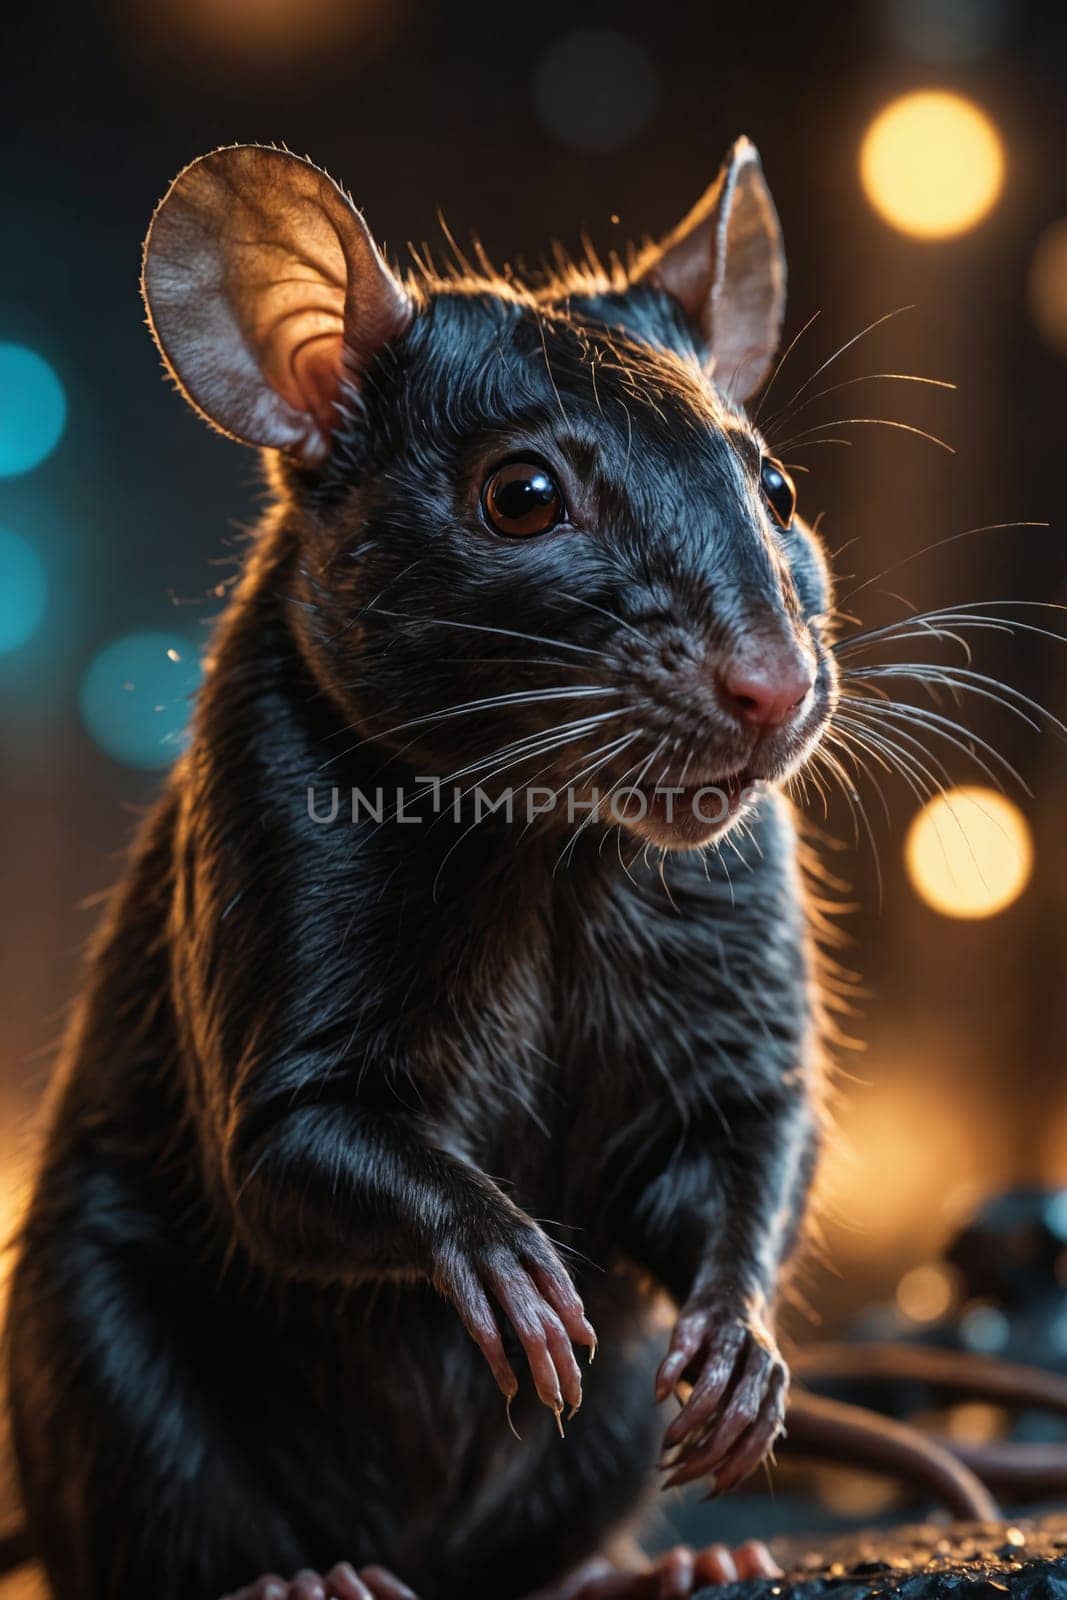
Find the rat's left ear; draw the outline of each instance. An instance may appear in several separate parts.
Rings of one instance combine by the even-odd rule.
[[[216,428],[244,442],[287,450],[312,466],[326,458],[339,419],[336,404],[346,382],[355,384],[377,351],[411,322],[412,306],[349,198],[322,170],[291,153],[259,145],[223,148],[192,163],[176,179],[154,214],[145,244],[142,283],[150,326],[166,363],[186,397]]]
[[[707,345],[717,385],[733,400],[744,401],[758,389],[768,370],[778,344],[785,310],[786,266],[780,225],[755,146],[744,136],[733,145],[714,183],[683,222],[661,243],[638,260],[632,281],[661,287],[677,299]]]

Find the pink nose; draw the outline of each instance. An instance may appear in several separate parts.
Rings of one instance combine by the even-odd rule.
[[[814,684],[814,673],[810,661],[792,646],[758,648],[737,656],[726,664],[721,673],[721,692],[724,703],[740,720],[757,727],[777,726],[789,720],[798,711]]]

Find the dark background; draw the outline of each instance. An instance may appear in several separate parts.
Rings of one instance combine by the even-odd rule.
[[[886,621],[917,605],[1008,597],[1064,601],[1065,361],[1033,326],[1026,286],[1038,237],[1067,210],[1063,110],[1067,79],[1067,11],[1057,6],[931,0],[931,4],[675,5],[397,0],[137,0],[92,6],[28,4],[4,28],[0,89],[4,155],[0,220],[0,338],[35,348],[62,378],[70,413],[61,443],[36,470],[0,481],[0,522],[37,548],[50,582],[45,623],[23,647],[0,656],[0,860],[4,883],[0,1031],[0,1097],[6,1221],[14,1220],[30,1146],[30,1122],[101,893],[113,881],[133,817],[160,781],[103,753],[79,717],[79,689],[90,661],[115,637],[149,627],[202,641],[261,495],[256,456],[209,433],[162,381],[137,294],[140,244],[153,206],[181,165],[220,142],[276,140],[311,156],[346,184],[395,258],[409,239],[440,246],[439,205],[460,240],[475,227],[493,258],[536,257],[554,235],[576,247],[583,227],[601,248],[667,229],[697,198],[738,132],[757,141],[782,215],[791,262],[790,336],[817,310],[780,378],[782,400],[844,341],[884,313],[912,305],[841,357],[826,379],[887,371],[951,378],[958,392],[876,383],[850,388],[804,413],[807,424],[854,415],[898,418],[949,438],[954,457],[909,434],[873,427],[829,428],[854,444],[796,452],[803,512],[817,513],[849,587],[933,541],[981,523],[1043,518],[1051,527],[983,533],[916,558],[856,600],[865,622]],[[829,860],[860,906],[844,920],[868,994],[850,1027],[867,1049],[845,1057],[822,1228],[833,1269],[808,1272],[805,1292],[833,1329],[871,1298],[891,1298],[902,1273],[935,1257],[962,1214],[1004,1185],[1067,1182],[1067,1122],[1062,1063],[1065,749],[977,698],[963,708],[970,723],[1020,767],[1036,798],[1018,797],[1035,836],[1035,876],[1017,903],[986,921],[945,919],[917,899],[903,868],[902,840],[917,803],[901,784],[886,783],[892,826],[871,809],[885,884],[879,911],[870,844],[853,845],[847,814],[834,812]],[[860,187],[856,158],[866,124],[893,95],[930,85],[955,89],[982,105],[1004,140],[1008,179],[998,206],[976,230],[938,243],[908,238],[875,216]],[[1065,714],[1063,646],[994,632],[979,637],[979,666]],[[955,778],[975,778],[964,759],[941,748]]]

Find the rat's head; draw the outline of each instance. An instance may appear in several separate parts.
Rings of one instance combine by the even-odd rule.
[[[666,241],[607,273],[593,264],[532,288],[486,273],[398,280],[344,193],[319,169],[285,152],[250,146],[221,150],[185,169],[157,211],[146,245],[144,287],[152,328],[180,388],[215,426],[238,439],[275,450],[292,546],[286,574],[293,628],[313,676],[339,709],[344,725],[419,772],[457,784],[600,792],[602,815],[659,844],[686,848],[715,838],[740,814],[751,783],[784,780],[810,756],[831,712],[836,680],[823,629],[830,584],[817,541],[795,514],[793,485],[741,408],[764,380],[779,340],[786,278],[778,222],[754,148],[741,139],[703,200]]]

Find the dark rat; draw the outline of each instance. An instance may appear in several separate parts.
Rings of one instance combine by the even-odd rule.
[[[30,1532],[57,1600],[215,1600],[266,1573],[257,1593],[343,1599],[415,1591],[424,1600],[623,1591],[596,1563],[642,1502],[665,1446],[666,1481],[727,1491],[760,1465],[780,1431],[789,1377],[773,1336],[777,1289],[801,1230],[821,1122],[813,964],[791,815],[778,787],[810,756],[834,706],[827,566],[743,404],[767,374],[783,321],[785,272],[777,217],[753,146],[740,140],[703,200],[668,240],[605,272],[594,263],[533,287],[490,271],[397,278],[344,193],[312,164],[268,147],[225,148],[185,169],[157,210],[145,248],[144,289],[151,326],[177,385],[216,428],[267,450],[274,498],[216,632],[192,732],[106,915],[51,1099],[45,1154],[19,1244],[7,1327],[14,1437]],[[682,1552],[653,1576],[661,1592],[683,1594],[729,1565]],[[680,1387],[686,1403],[668,1425],[656,1407]]]

